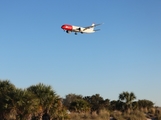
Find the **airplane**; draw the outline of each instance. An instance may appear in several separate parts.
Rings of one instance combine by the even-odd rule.
[[[94,24],[94,22],[91,26],[83,27],[75,26],[67,24],[62,25],[61,28],[65,31],[67,32],[65,33],[69,33],[74,32],[76,36],[78,32],[83,34],[84,33],[93,33],[100,30],[100,29],[93,30],[95,29],[93,28],[97,26],[102,24],[104,23],[98,24]]]

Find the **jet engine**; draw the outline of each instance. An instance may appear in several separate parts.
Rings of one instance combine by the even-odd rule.
[[[67,30],[66,33],[70,33],[72,32]]]
[[[79,28],[77,29],[81,32],[82,31],[81,28]]]

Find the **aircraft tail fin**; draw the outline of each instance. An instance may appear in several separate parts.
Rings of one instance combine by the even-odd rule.
[[[93,22],[91,26],[93,26],[94,28],[95,24]]]
[[[95,24],[93,22],[90,29],[94,30]]]

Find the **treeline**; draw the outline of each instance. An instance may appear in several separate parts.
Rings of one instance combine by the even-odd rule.
[[[78,112],[78,113],[83,112],[91,112],[89,113],[96,112],[98,115],[101,110],[105,110],[106,109],[112,111],[116,111],[114,110],[125,112],[130,112],[130,110],[134,110],[138,109],[143,111],[147,111],[154,107],[154,103],[152,101],[146,100],[142,100],[134,101],[136,98],[135,94],[131,92],[132,93],[126,92],[122,92],[124,93],[120,93],[119,98],[118,100],[114,100],[110,101],[109,99],[104,99],[98,94],[97,94],[90,96],[86,96],[84,97],[80,95],[72,94],[68,94],[64,100],[63,98],[63,104],[69,111]]]
[[[97,94],[90,96],[85,96],[73,94],[69,94],[64,98],[62,98],[58,95],[56,93],[52,88],[50,85],[47,85],[40,83],[36,85],[29,86],[28,88],[24,89],[17,88],[14,84],[7,80],[0,80],[0,120],[40,120],[44,119],[49,120],[47,119],[53,120],[60,119],[58,120],[65,119],[69,119],[70,117],[70,113],[91,113],[95,112],[99,114],[101,110],[116,111],[127,112],[127,113],[137,109],[148,112],[149,111],[154,107],[154,103],[152,101],[146,100],[141,100],[135,101],[136,97],[134,93],[132,91],[131,93],[127,92],[123,92],[119,94],[118,100],[109,101],[111,100],[109,99],[104,99],[98,94]]]

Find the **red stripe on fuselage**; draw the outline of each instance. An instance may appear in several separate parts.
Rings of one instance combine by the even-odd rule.
[[[64,30],[67,30],[72,31],[73,28],[72,25],[65,24],[60,27]]]

